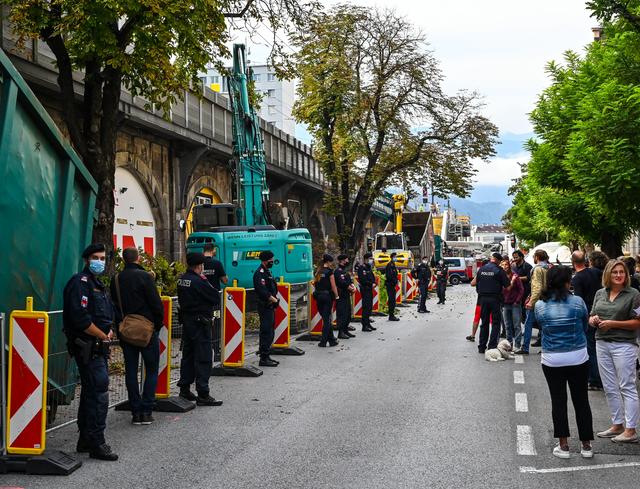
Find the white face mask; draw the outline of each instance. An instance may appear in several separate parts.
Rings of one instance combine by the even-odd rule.
[[[422,263],[426,265],[428,264],[428,260],[422,260]]]
[[[367,262],[369,265],[373,265],[374,261],[373,259],[368,259]]]

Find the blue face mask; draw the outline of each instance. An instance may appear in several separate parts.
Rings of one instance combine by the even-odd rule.
[[[105,262],[101,260],[90,260],[89,264],[89,268],[91,272],[95,275],[100,275],[104,272],[105,268]]]

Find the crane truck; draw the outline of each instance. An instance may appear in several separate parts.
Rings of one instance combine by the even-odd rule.
[[[233,145],[237,200],[235,204],[229,203],[196,205],[193,210],[193,232],[188,236],[186,246],[188,252],[201,251],[206,243],[212,243],[217,250],[217,257],[223,264],[231,285],[236,280],[239,287],[253,288],[252,276],[260,263],[259,255],[262,250],[270,250],[276,255],[272,272],[275,277],[284,277],[285,281],[294,284],[305,283],[312,279],[313,272],[311,235],[307,229],[292,229],[280,230],[271,224],[268,209],[269,190],[266,179],[266,159],[258,117],[249,100],[248,80],[251,75],[246,65],[245,46],[241,44],[233,44],[233,71],[228,80],[228,88],[232,111]]]
[[[396,252],[396,266],[400,269],[412,269],[414,264],[413,254],[409,249],[406,235],[403,231],[403,211],[406,205],[406,197],[400,193],[393,195],[393,231],[386,231],[377,233],[375,238],[374,263],[376,268],[384,268],[390,262],[390,253]]]

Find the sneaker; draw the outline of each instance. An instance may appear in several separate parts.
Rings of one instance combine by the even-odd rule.
[[[552,454],[556,457],[564,459],[569,459],[570,457],[570,451],[568,450],[564,450],[559,446],[561,445],[558,445],[554,447]]]
[[[338,345],[339,343],[340,342],[336,340],[332,341],[330,339],[329,344],[329,346],[332,347],[334,347]]]
[[[155,421],[151,413],[147,413],[149,414],[142,414],[141,417],[141,424],[144,425],[150,425]]]
[[[259,366],[266,367],[277,367],[278,365],[275,361],[267,357],[265,358],[261,358],[259,362]]]
[[[179,396],[189,401],[195,401],[197,396],[187,388],[188,389],[180,389]]]
[[[389,317],[389,321],[400,321],[400,319],[394,316],[390,316],[392,317]]]
[[[132,424],[135,425],[141,425],[143,424],[142,419],[142,414],[133,414],[132,417]]]
[[[531,346],[536,347],[541,347],[541,342],[542,341],[539,340],[535,341],[535,342],[531,344]]]
[[[214,399],[214,398],[207,394],[208,395],[198,395],[197,397],[196,404],[199,406],[219,406],[223,404],[223,401]]]
[[[378,329],[376,328],[371,325],[369,325],[369,329],[373,331],[375,331]]]
[[[352,332],[347,332],[346,335],[350,338],[355,338],[356,336],[357,335],[350,333]]]
[[[475,342],[475,336],[472,336],[470,335],[466,337],[466,340],[471,342]]]
[[[594,454],[593,449],[591,446],[587,449],[583,447],[581,449],[581,456],[584,458],[593,458]]]
[[[521,349],[519,349],[514,352],[515,355],[529,355],[529,351]]]
[[[103,444],[98,447],[92,449],[89,453],[89,457],[92,458],[107,461],[117,461],[119,456],[112,451],[110,446],[106,444]]]
[[[323,348],[327,346],[327,344],[322,342],[319,342],[318,345],[318,347],[322,347]]]
[[[349,339],[352,337],[346,333],[344,333],[340,332],[338,335],[338,339]]]
[[[348,331],[356,331],[356,328],[352,326],[348,326]]]

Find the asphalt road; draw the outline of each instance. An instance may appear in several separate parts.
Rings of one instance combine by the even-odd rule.
[[[212,394],[226,403],[220,408],[199,408],[187,414],[157,414],[154,426],[130,426],[127,412],[109,413],[107,440],[121,456],[117,463],[94,461],[83,455],[84,466],[69,477],[0,476],[0,486],[35,488],[264,488],[471,488],[505,487],[636,488],[640,466],[640,446],[618,446],[607,440],[596,440],[594,460],[580,458],[577,439],[572,441],[573,458],[567,461],[554,458],[549,398],[537,355],[532,354],[521,364],[510,361],[490,363],[477,353],[475,345],[464,340],[469,329],[476,294],[468,284],[449,288],[447,305],[439,306],[430,300],[431,314],[417,315],[414,305],[400,309],[401,322],[392,323],[377,317],[378,332],[357,334],[357,338],[341,342],[340,347],[320,349],[313,343],[299,343],[307,353],[301,357],[281,357],[281,367],[266,370],[260,379],[211,378]],[[48,448],[73,450],[76,438],[75,428],[69,426],[48,437]],[[608,414],[602,393],[591,393],[595,430],[608,427]]]

